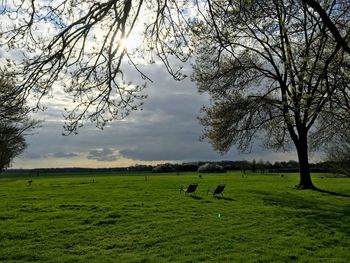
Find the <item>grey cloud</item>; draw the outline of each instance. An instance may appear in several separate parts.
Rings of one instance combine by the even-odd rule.
[[[98,149],[92,150],[88,153],[87,158],[87,159],[91,160],[102,161],[113,161],[117,160],[121,157],[118,151],[115,150],[111,148],[107,148],[109,149]]]
[[[31,151],[30,152],[26,152],[21,155],[20,158],[31,159],[37,159],[46,158],[46,154],[42,153],[42,154]]]
[[[34,137],[28,137],[31,146],[27,151],[41,152],[39,151],[53,152],[58,149],[61,152],[87,152],[87,159],[102,161],[113,161],[119,159],[120,155],[110,148],[119,149],[122,155],[131,159],[145,161],[170,160],[188,160],[219,159],[223,157],[213,151],[208,143],[200,143],[198,140],[201,134],[201,127],[197,119],[200,108],[204,102],[201,97],[196,92],[193,87],[188,87],[189,91],[183,87],[178,87],[170,88],[166,87],[154,87],[149,98],[146,102],[142,111],[135,112],[128,118],[121,122],[116,122],[112,123],[103,131],[97,130],[92,124],[88,124],[80,130],[78,136],[61,136],[62,128],[62,122],[46,122],[38,135]],[[104,149],[102,150],[91,150],[89,149]],[[175,85],[180,85],[177,81]],[[185,89],[184,93],[180,91]]]
[[[178,146],[170,145],[166,145],[157,147],[156,145],[150,145],[150,147],[140,147],[133,149],[129,149],[121,150],[121,154],[126,157],[132,159],[146,161],[168,160],[179,161],[188,161],[211,160],[218,160],[224,158],[209,149],[211,148],[205,145],[201,146],[201,145],[196,146],[190,145],[186,145],[186,142],[182,143],[181,142],[176,145]]]
[[[56,158],[63,158],[76,157],[80,155],[78,153],[70,152],[58,152],[54,153],[48,154],[48,156]]]
[[[64,154],[78,153],[90,160],[105,161],[114,161],[124,157],[144,161],[170,160],[183,161],[233,159],[237,160],[246,159],[266,159],[269,154],[265,150],[254,148],[252,154],[240,154],[233,149],[223,156],[214,151],[208,142],[199,142],[202,128],[197,119],[202,105],[208,103],[208,97],[197,93],[194,83],[187,80],[182,82],[174,82],[163,67],[157,66],[147,68],[149,75],[154,81],[145,91],[149,96],[145,103],[142,111],[133,112],[127,119],[110,123],[107,128],[102,131],[95,128],[93,124],[87,123],[79,130],[79,134],[75,136],[62,136],[63,126],[62,112],[54,106],[42,114],[43,118],[50,121],[44,122],[35,135],[26,137],[29,145],[24,155],[25,158],[42,158],[51,153],[55,153],[54,158],[64,158]],[[138,78],[135,73],[132,77]],[[35,118],[40,119],[40,115]]]

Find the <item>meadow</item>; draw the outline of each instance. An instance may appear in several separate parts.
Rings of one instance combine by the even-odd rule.
[[[248,174],[243,178],[238,171],[219,175],[205,174],[200,179],[197,173],[170,174],[164,175],[141,174],[125,175],[94,175],[6,176],[0,176],[0,262],[195,262],[350,262],[350,178],[332,178],[323,174],[313,175],[315,185],[331,193],[294,189],[299,180],[296,174],[288,174],[283,177],[271,175]],[[220,183],[226,184],[223,198],[216,198],[206,194],[208,187],[214,187]],[[195,196],[180,194],[178,187],[194,182],[199,185]]]

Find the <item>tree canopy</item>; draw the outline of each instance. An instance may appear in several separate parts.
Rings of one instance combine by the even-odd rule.
[[[326,151],[327,153],[326,159],[336,171],[349,177],[350,177],[350,137],[348,133],[346,134],[341,134],[332,139],[332,143],[328,146]]]
[[[25,97],[34,95],[40,108],[40,98],[51,93],[52,87],[57,83],[66,94],[72,97],[72,106],[66,105],[66,129],[69,133],[74,132],[84,121],[89,120],[101,128],[110,120],[123,118],[141,106],[147,95],[142,91],[145,87],[143,83],[131,83],[125,76],[125,70],[132,68],[138,72],[142,78],[150,80],[140,69],[140,65],[147,63],[154,63],[155,59],[162,61],[170,73],[177,79],[182,79],[181,72],[173,69],[169,64],[172,58],[184,61],[188,58],[189,48],[187,34],[190,30],[185,14],[191,1],[140,0],[136,1],[128,0],[121,1],[115,0],[95,1],[85,0],[39,1],[12,0],[1,2],[0,12],[3,23],[0,27],[1,37],[1,46],[10,50],[16,50],[24,55],[19,59],[20,65],[18,72],[21,76],[21,90]],[[135,33],[134,37],[139,39],[137,49],[127,48],[128,38],[132,38]]]
[[[29,115],[30,111],[29,107],[27,107],[22,99],[17,97],[17,93],[14,76],[7,71],[1,70],[0,73],[0,171],[8,167],[13,159],[23,152],[27,146],[24,136],[38,124],[37,121],[30,119]]]
[[[211,106],[203,108],[203,114],[201,121],[205,128],[204,134],[211,142],[216,150],[226,152],[233,144],[244,150],[249,149],[254,139],[260,135],[259,131],[264,131],[263,136],[267,146],[279,149],[295,145],[298,155],[301,175],[300,188],[314,188],[310,177],[308,156],[310,148],[322,145],[339,130],[349,129],[349,123],[343,121],[350,117],[349,96],[350,57],[337,42],[330,40],[329,29],[323,24],[320,16],[301,1],[238,1],[225,4],[212,3],[210,9],[213,19],[200,24],[205,37],[199,39],[194,77],[201,92],[208,92],[213,100]],[[328,6],[327,13],[341,21],[344,28],[349,28],[350,22],[347,13],[341,12],[342,4]],[[330,129],[335,126],[342,129]]]
[[[335,40],[347,53],[350,53],[350,49],[349,40],[350,32],[349,28],[343,29],[343,27],[341,31],[345,31],[343,36],[337,26],[335,22],[332,21],[332,18],[321,5],[322,4],[326,7],[330,4],[326,1],[323,1],[323,4],[320,0],[319,2],[315,0],[304,0],[305,3],[309,6],[314,9],[314,11],[318,13],[322,20],[325,26],[329,29]],[[346,7],[342,9],[341,12],[350,12],[349,7],[350,9],[349,2],[347,1],[343,1],[343,5]],[[335,5],[335,2],[332,3]]]
[[[197,23],[214,23],[215,31],[222,21],[217,12],[213,12],[213,7],[222,5],[222,9],[242,5],[249,6],[253,3],[266,7],[263,1],[208,1],[142,0],[112,0],[96,1],[88,0],[78,1],[74,0],[44,1],[9,0],[0,2],[0,14],[2,23],[0,27],[0,46],[14,52],[9,52],[18,58],[22,96],[34,95],[40,108],[40,100],[43,96],[52,94],[52,87],[56,85],[72,98],[72,104],[66,106],[66,130],[70,133],[75,132],[78,127],[88,120],[95,122],[100,129],[109,121],[126,117],[131,112],[141,107],[146,95],[143,83],[132,83],[125,76],[125,69],[133,68],[145,79],[151,80],[142,72],[142,64],[160,60],[176,80],[184,77],[174,61],[186,61],[195,49],[192,42],[193,36],[205,37]],[[341,47],[346,48],[349,31],[346,21],[349,5],[348,1],[322,1],[304,0],[295,2],[296,5],[307,4],[310,8],[306,11],[315,16],[321,17],[317,22],[332,30],[324,30],[330,41],[342,41]],[[135,48],[127,48],[125,42],[133,36],[139,43]]]

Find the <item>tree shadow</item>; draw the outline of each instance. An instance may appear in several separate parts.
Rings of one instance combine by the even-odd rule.
[[[301,196],[288,192],[280,195],[269,192],[261,191],[253,191],[261,195],[261,200],[267,205],[280,207],[280,213],[283,214],[289,218],[295,218],[298,222],[297,226],[304,226],[306,231],[310,231],[310,235],[314,235],[315,226],[319,226],[320,229],[337,230],[350,236],[350,230],[349,225],[346,219],[350,217],[350,205],[345,203],[341,204],[330,202],[323,202],[311,199],[311,198]],[[341,194],[323,190],[325,193],[338,196],[350,197],[347,195]]]
[[[315,187],[313,190],[318,192],[325,193],[331,195],[345,197],[350,198],[350,195],[348,194],[340,193],[326,190]]]

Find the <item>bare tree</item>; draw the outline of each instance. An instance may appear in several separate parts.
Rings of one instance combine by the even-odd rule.
[[[312,8],[318,13],[321,18],[323,22],[330,31],[333,36],[335,40],[346,52],[350,53],[349,39],[350,33],[350,29],[346,28],[344,37],[338,28],[324,8],[320,5],[322,4],[327,5],[325,6],[329,5],[329,1],[304,0],[304,1],[305,3]],[[341,12],[350,12],[350,4],[348,0],[344,0],[346,1],[338,1],[338,5],[343,5],[343,8],[341,8]],[[335,4],[335,2],[332,3]]]
[[[336,42],[330,41],[328,29],[322,22],[320,16],[301,2],[292,1],[273,0],[269,1],[232,1],[225,4],[212,2],[208,6],[209,12],[217,19],[208,20],[198,25],[206,37],[199,40],[198,58],[196,63],[194,77],[201,92],[208,92],[213,100],[211,106],[203,108],[203,114],[201,121],[205,128],[203,136],[209,138],[215,149],[225,153],[233,144],[242,150],[249,150],[253,140],[259,136],[259,131],[263,131],[262,135],[265,139],[266,145],[273,148],[284,149],[294,144],[298,155],[300,170],[300,188],[305,189],[314,188],[310,175],[308,155],[311,147],[321,146],[334,131],[329,128],[341,125],[348,126],[341,121],[349,117],[349,84],[346,80],[349,75],[349,54],[345,53]],[[332,16],[336,16],[349,28],[348,15],[330,7],[326,11]]]
[[[15,83],[15,77],[7,71],[0,70],[0,75],[0,173],[3,169],[8,167],[13,159],[23,152],[27,145],[25,141],[25,137],[39,122],[31,119],[29,116],[31,110],[25,104],[23,100],[18,98]]]
[[[328,146],[327,151],[327,160],[333,167],[335,169],[340,173],[344,174],[349,177],[350,177],[350,136],[347,134],[343,134],[333,139],[332,143]]]
[[[123,118],[131,112],[141,107],[146,96],[143,92],[144,84],[132,83],[125,79],[125,69],[132,67],[145,79],[150,80],[139,68],[138,61],[142,57],[142,62],[153,63],[156,56],[162,61],[170,73],[177,79],[182,79],[181,73],[170,66],[170,59],[174,58],[186,61],[191,48],[182,49],[187,45],[189,28],[184,14],[192,1],[158,0],[111,0],[99,1],[83,0],[41,1],[11,0],[1,2],[1,18],[3,22],[0,29],[2,46],[12,50],[17,50],[23,53],[24,60],[19,71],[22,75],[21,88],[22,96],[34,95],[39,107],[41,98],[52,93],[52,88],[56,82],[68,94],[73,98],[73,107],[67,106],[67,122],[65,127],[69,134],[73,132],[85,121],[89,120],[95,122],[100,129],[110,120]],[[130,50],[123,43],[133,32],[141,29],[143,33],[136,37],[143,38],[136,50]]]

